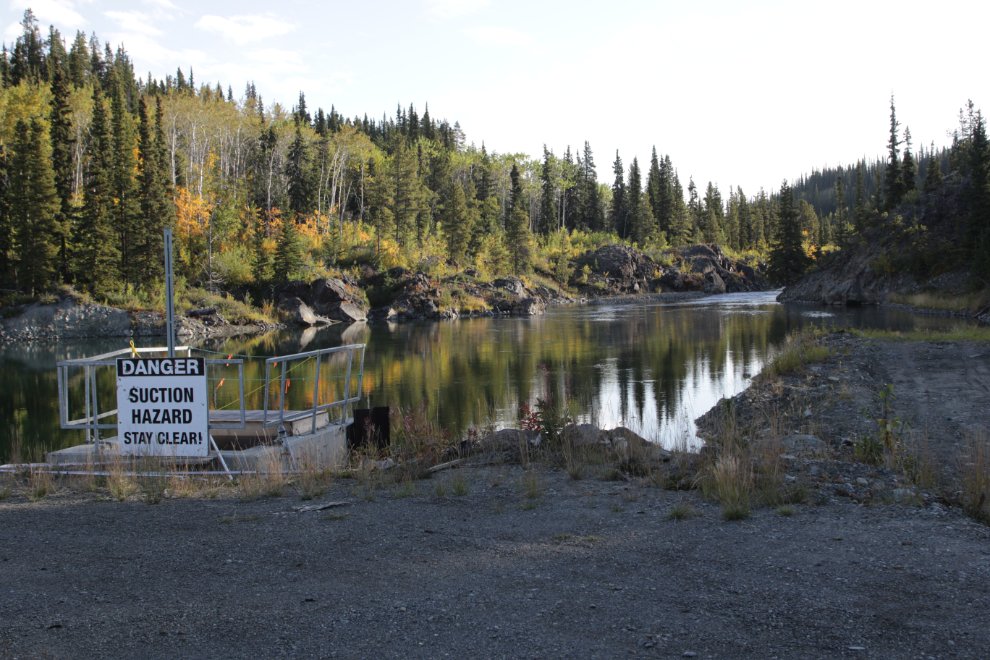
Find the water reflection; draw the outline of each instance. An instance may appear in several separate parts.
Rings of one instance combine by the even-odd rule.
[[[368,343],[361,403],[407,407],[422,405],[444,425],[459,433],[473,425],[515,425],[520,401],[532,402],[548,393],[571,402],[579,419],[609,427],[622,424],[668,446],[694,438],[694,419],[724,397],[740,392],[791,330],[810,325],[833,327],[940,328],[960,321],[912,315],[896,310],[871,308],[828,309],[777,304],[772,293],[727,295],[675,304],[615,302],[601,305],[558,308],[533,318],[482,319],[282,331],[260,337],[204,342],[200,347],[225,355],[272,356],[360,342]],[[48,344],[13,344],[0,349],[0,461],[8,460],[15,433],[26,448],[70,446],[82,442],[82,433],[59,430],[55,363],[59,360],[97,354],[126,347],[125,339]],[[312,405],[315,364],[309,363],[292,371],[287,396],[295,408]],[[322,403],[343,393],[345,365],[340,357],[323,365],[318,395]],[[248,406],[260,407],[264,401],[264,360],[250,358],[245,366]],[[236,386],[217,384],[236,373],[219,367],[213,370],[214,408],[236,406]],[[101,396],[111,404],[114,391],[111,373],[100,385]],[[270,401],[274,407],[278,388],[271,388]],[[159,345],[161,340],[145,340],[137,345]]]

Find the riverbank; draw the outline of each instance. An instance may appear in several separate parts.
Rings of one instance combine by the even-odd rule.
[[[990,344],[980,336],[945,335],[932,341],[843,332],[794,338],[754,385],[733,400],[734,416],[725,417],[725,404],[698,422],[716,441],[700,456],[680,453],[648,470],[603,454],[580,469],[549,455],[529,467],[490,462],[481,454],[473,466],[412,482],[378,470],[280,480],[182,484],[74,482],[38,498],[35,478],[19,478],[0,503],[0,589],[9,596],[0,603],[0,642],[12,657],[242,657],[437,657],[465,655],[485,657],[719,657],[982,657],[990,641],[984,617],[990,602],[990,529],[967,515],[963,480],[976,457],[970,450],[990,409],[986,384]],[[731,437],[770,450],[753,467],[752,511],[738,521],[727,521],[725,496],[705,481],[727,465]],[[877,423],[860,414],[887,382],[895,385],[891,414],[928,430],[924,444],[906,442],[868,462],[855,451],[860,438],[877,432]],[[154,507],[144,503],[154,491],[162,497]],[[774,491],[775,503],[758,499]]]

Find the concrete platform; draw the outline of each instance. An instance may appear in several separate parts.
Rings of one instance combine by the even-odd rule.
[[[326,414],[317,415],[316,433],[312,432],[312,414],[285,423],[287,434],[284,442],[299,469],[309,468],[330,469],[343,467],[347,460],[346,430],[352,420],[330,424]],[[120,461],[131,469],[140,458],[119,455],[117,438],[103,438],[99,449],[93,444],[80,445],[49,453],[46,457],[48,464],[54,468],[77,469],[103,469]],[[241,450],[221,450],[220,454],[231,471],[263,471],[291,469],[288,455],[282,445],[262,444]],[[213,429],[214,436],[221,433],[256,434],[262,441],[272,443],[277,436],[277,427],[261,428],[260,411],[250,411],[258,414],[253,428],[232,430]],[[180,468],[208,467],[213,470],[222,470],[217,453],[211,450],[209,456],[202,458],[175,458],[175,465]],[[225,420],[217,423],[232,423]]]

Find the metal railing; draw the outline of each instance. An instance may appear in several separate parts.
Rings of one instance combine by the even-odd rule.
[[[318,413],[336,407],[342,407],[340,421],[344,426],[348,423],[347,406],[358,401],[362,391],[365,344],[355,344],[285,356],[275,357],[266,359],[263,424],[265,428],[278,424],[280,437],[284,435],[284,423],[289,412],[289,421],[304,419],[306,414],[295,414],[303,411],[285,410],[285,401],[287,390],[287,375],[290,370],[288,364],[294,361],[316,358],[316,364],[313,391],[313,405],[308,414],[312,416],[311,429],[315,434]],[[344,399],[324,404],[319,404],[319,389],[323,356],[346,351],[347,355],[346,375],[344,377]],[[271,367],[282,363],[280,378],[278,415],[277,419],[269,420],[269,389],[271,381]],[[353,376],[353,359],[355,351],[360,351],[360,364],[358,370],[357,396],[352,397],[350,387]]]
[[[85,430],[86,444],[100,443],[100,429],[117,429],[117,424],[100,423],[100,420],[117,415],[118,408],[100,412],[97,382],[97,373],[100,368],[116,368],[116,358],[125,355],[162,353],[167,355],[168,349],[164,347],[147,347],[143,348],[127,348],[91,357],[61,361],[56,364],[61,428],[65,430]],[[237,365],[239,386],[240,424],[209,424],[209,428],[226,429],[244,429],[246,425],[243,368],[243,359],[208,359],[204,361],[208,365]],[[83,369],[84,387],[84,410],[83,417],[76,419],[70,419],[69,385],[72,369]],[[192,356],[192,348],[188,346],[175,347],[175,352],[185,351],[187,358]]]

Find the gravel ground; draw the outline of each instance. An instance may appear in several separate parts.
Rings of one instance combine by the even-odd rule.
[[[437,498],[431,481],[419,482],[416,496],[399,498],[388,488],[367,501],[351,480],[341,480],[315,503],[346,500],[346,505],[324,511],[294,513],[300,502],[290,495],[241,503],[233,493],[210,500],[171,499],[153,507],[139,501],[115,502],[97,493],[61,491],[35,503],[18,493],[0,504],[0,658],[407,658],[614,658],[627,656],[725,658],[985,658],[990,647],[990,530],[943,506],[861,505],[837,498],[824,505],[798,505],[790,518],[762,508],[744,522],[723,522],[716,505],[698,501],[695,494],[659,490],[632,482],[572,481],[560,469],[542,473],[544,492],[531,508],[521,489],[521,467],[469,472],[470,494]],[[686,501],[700,513],[689,520],[667,520],[669,509]]]
[[[885,383],[895,383],[895,411],[926,430],[926,441],[950,480],[962,437],[985,424],[990,406],[988,346],[963,342],[900,344],[835,335],[830,340],[837,353],[823,363],[743,393],[735,402],[742,423],[755,433],[771,408],[787,431],[817,432],[825,448],[814,458],[787,459],[787,474],[808,484],[809,496],[788,517],[764,507],[742,522],[725,522],[717,505],[699,500],[696,492],[660,490],[642,480],[602,481],[592,473],[574,482],[560,469],[538,471],[540,497],[526,498],[522,467],[476,468],[417,482],[417,494],[404,498],[395,486],[372,491],[350,479],[340,479],[314,503],[347,502],[325,511],[295,512],[303,503],[293,494],[241,503],[234,489],[223,489],[215,499],[167,499],[158,505],[112,501],[106,492],[66,488],[33,502],[21,486],[0,504],[0,660],[19,658],[618,658],[989,658],[990,641],[990,529],[939,503],[938,492],[903,499],[917,504],[893,504],[901,475],[850,461],[849,439],[869,428],[859,412]],[[688,520],[668,519],[671,509],[687,504],[698,513]],[[453,496],[454,481],[469,484],[468,494]],[[438,497],[435,484],[448,484],[448,494]]]

